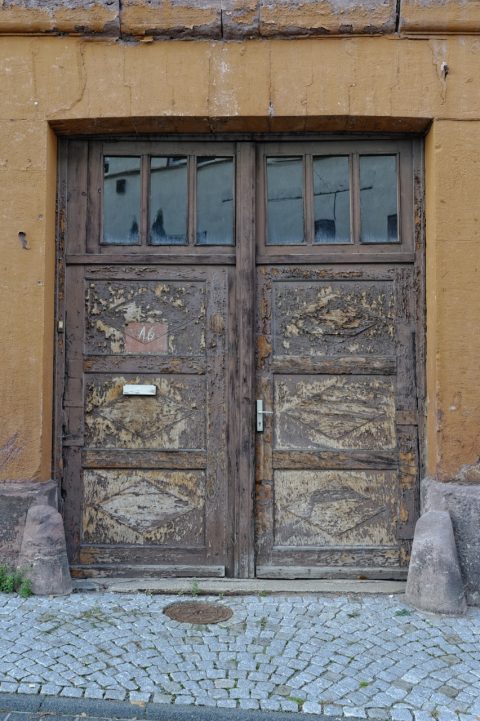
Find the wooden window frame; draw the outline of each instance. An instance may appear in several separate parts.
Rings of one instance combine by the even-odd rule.
[[[91,141],[89,154],[88,185],[89,226],[87,236],[86,253],[94,255],[123,256],[128,255],[169,256],[196,255],[209,257],[213,255],[230,256],[235,254],[236,219],[239,213],[236,188],[238,180],[235,143],[214,142],[198,143],[193,142],[161,141],[157,142],[131,141],[110,142]],[[195,245],[196,209],[196,163],[191,163],[190,158],[214,154],[220,157],[232,157],[234,165],[234,196],[233,245]],[[148,243],[149,226],[150,176],[150,158],[157,156],[176,156],[188,157],[187,182],[187,212],[188,216],[187,231],[187,243],[183,245],[156,245]],[[139,236],[139,242],[135,244],[116,244],[103,242],[103,157],[141,157],[141,190]]]
[[[213,155],[234,158],[234,244],[244,243],[239,227],[245,204],[239,191],[240,179],[246,170],[240,166],[245,162],[245,148],[256,157],[254,167],[249,170],[255,193],[255,216],[256,262],[283,263],[294,255],[298,262],[310,263],[329,262],[413,262],[415,249],[414,236],[414,199],[413,178],[419,162],[414,139],[371,140],[355,139],[266,141],[263,137],[260,142],[212,140],[110,141],[94,140],[88,142],[88,182],[86,218],[87,230],[82,248],[78,248],[80,256],[87,255],[90,262],[102,262],[106,254],[112,262],[124,262],[139,255],[146,262],[163,262],[236,263],[236,245],[194,245],[195,212],[194,173],[189,168],[188,245],[149,245],[147,241],[149,218],[149,157],[172,155],[194,156]],[[304,211],[305,243],[288,245],[269,245],[266,241],[266,187],[265,158],[270,155],[304,155],[305,186]],[[142,191],[140,229],[140,243],[135,245],[107,244],[102,242],[103,169],[102,160],[104,156],[140,156],[142,160]],[[364,155],[396,155],[398,178],[398,241],[386,243],[360,243],[360,204],[359,189],[360,157]],[[321,156],[348,156],[351,182],[350,193],[350,218],[352,243],[313,243],[313,179],[310,172],[314,157]]]
[[[257,204],[256,223],[257,261],[272,263],[288,262],[287,258],[295,256],[295,262],[315,263],[322,262],[384,262],[395,261],[412,262],[414,257],[414,238],[413,215],[414,201],[413,188],[414,154],[411,140],[349,140],[337,141],[264,142],[259,146],[257,156]],[[266,157],[283,156],[304,156],[304,216],[305,242],[288,245],[267,244],[267,220]],[[397,180],[398,241],[386,243],[368,243],[360,241],[360,157],[366,155],[395,155],[397,159]],[[350,205],[351,243],[313,243],[313,176],[311,170],[313,157],[323,156],[348,156],[350,172]]]

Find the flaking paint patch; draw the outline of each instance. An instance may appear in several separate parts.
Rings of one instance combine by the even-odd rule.
[[[132,281],[98,281],[89,285],[86,301],[87,325],[87,346],[90,353],[104,353],[123,354],[125,350],[125,329],[131,323],[142,323],[149,326],[159,327],[163,324],[168,330],[168,340],[164,352],[170,355],[193,356],[205,350],[204,340],[206,307],[204,301],[205,287],[203,282],[183,283],[176,281],[167,283]],[[145,353],[150,351],[145,345]]]
[[[96,329],[105,336],[106,339],[110,341],[110,353],[118,353],[122,352],[124,339],[123,334],[119,331],[103,322],[102,320],[98,319],[95,324]]]
[[[395,534],[396,502],[395,485],[392,481],[392,473],[387,471],[344,471],[340,474],[335,471],[276,471],[274,477],[275,499],[275,544],[293,546],[340,546],[397,545]]]
[[[393,449],[396,445],[395,428],[395,392],[393,379],[370,376],[276,376],[274,386],[275,427],[274,434],[275,448],[279,450],[302,449],[362,450],[376,449],[381,450]]]
[[[85,470],[83,476],[84,486],[83,541],[91,543],[165,544],[172,543],[179,545],[204,545],[205,475],[203,471],[133,470],[103,470]]]
[[[139,376],[129,377],[117,376],[108,381],[101,378],[89,378],[86,390],[85,415],[85,441],[87,446],[95,448],[121,448],[166,450],[173,449],[203,449],[205,445],[205,380],[200,376],[173,375],[158,377],[148,377],[148,383],[155,385],[157,390],[156,397],[137,397],[123,396],[123,385],[144,383],[145,379]]]
[[[290,284],[277,282],[275,286],[274,345],[295,354],[319,355],[337,352],[358,353],[394,353],[393,343],[395,331],[393,286],[385,283],[357,284],[341,282],[331,284],[319,282],[313,283],[304,283],[292,294]]]

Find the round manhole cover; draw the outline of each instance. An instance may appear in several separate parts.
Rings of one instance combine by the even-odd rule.
[[[168,606],[164,609],[164,613],[171,619],[180,622],[196,624],[213,624],[228,620],[233,615],[233,611],[229,607],[216,603],[192,601],[190,602],[176,602]]]

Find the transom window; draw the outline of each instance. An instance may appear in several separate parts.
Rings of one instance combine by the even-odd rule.
[[[171,155],[134,156],[115,156],[105,155],[103,159],[103,226],[102,245],[137,245],[166,246],[213,245],[230,246],[234,244],[234,158],[230,156],[206,155]],[[146,236],[142,240],[141,226],[145,227],[144,213],[147,212]],[[142,197],[142,190],[145,186],[147,198]]]
[[[248,145],[257,160],[249,166],[250,180],[255,190],[255,230],[259,251],[271,257],[297,245],[299,253],[338,255],[343,245],[353,253],[383,252],[396,246],[404,250],[411,249],[413,208],[412,141],[335,140],[316,142],[297,141],[254,143],[175,142],[99,143],[98,161],[101,166],[101,195],[99,247],[139,253],[143,247],[157,253],[200,252],[202,248],[226,252],[238,243],[237,232],[244,209],[240,178],[245,182],[245,170],[239,161],[238,147]]]
[[[398,227],[398,164],[396,155],[308,155],[301,156],[266,156],[267,214],[267,245],[328,244],[354,243],[356,238],[363,243],[386,243],[399,242]],[[354,202],[360,207],[360,228],[355,228],[353,207]]]

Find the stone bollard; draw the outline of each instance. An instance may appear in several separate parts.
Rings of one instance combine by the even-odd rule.
[[[71,593],[72,587],[67,556],[63,523],[60,513],[49,505],[32,505],[28,511],[26,521],[18,563],[18,568],[24,570],[26,574],[31,580],[33,593],[39,595],[66,595]]]
[[[480,607],[480,465],[476,465],[463,467],[457,477],[450,482],[441,482],[427,478],[422,481],[422,505],[423,511],[448,510],[452,522],[458,556],[464,587],[467,604]]]
[[[451,519],[448,511],[433,510],[426,512],[421,516],[416,525],[406,589],[406,600],[417,609],[437,613],[456,615],[466,613],[466,602]]]

